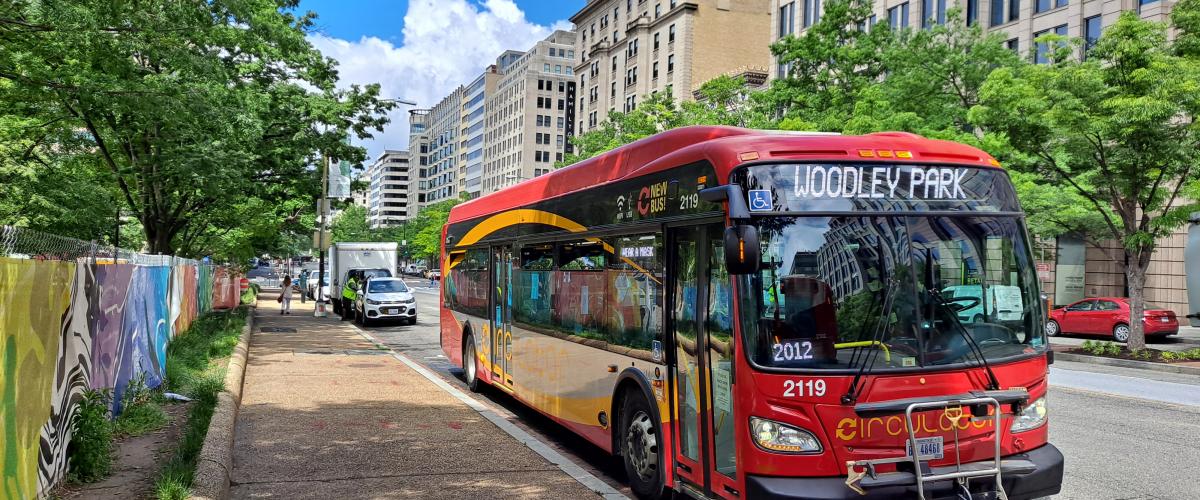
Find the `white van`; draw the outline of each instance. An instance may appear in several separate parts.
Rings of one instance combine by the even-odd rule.
[[[984,321],[985,310],[989,321],[1021,321],[1024,310],[1024,306],[1020,288],[1012,285],[988,285],[986,304],[982,301],[972,307],[957,312],[961,321],[976,323]],[[977,283],[973,285],[954,285],[942,289],[942,293],[947,300],[964,297],[983,298],[983,287]]]

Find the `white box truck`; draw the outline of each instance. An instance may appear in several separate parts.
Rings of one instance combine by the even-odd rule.
[[[371,277],[383,275],[397,277],[397,266],[398,244],[394,242],[340,242],[331,244],[328,251],[329,270],[331,274],[331,285],[329,289],[329,300],[333,305],[334,313],[342,315],[344,319],[350,319],[349,313],[353,308],[344,309],[347,303],[343,301],[342,289],[352,271],[361,271]],[[363,281],[360,275],[357,280]]]

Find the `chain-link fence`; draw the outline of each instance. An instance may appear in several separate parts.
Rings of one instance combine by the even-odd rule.
[[[83,259],[92,260],[96,263],[119,263],[148,266],[201,265],[211,265],[195,260],[166,255],[157,255],[141,253],[117,247],[55,235],[23,228],[8,226],[0,226],[0,257],[49,261],[79,261]]]

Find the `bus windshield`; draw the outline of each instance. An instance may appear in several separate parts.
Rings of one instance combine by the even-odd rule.
[[[769,216],[757,218],[763,250],[763,266],[759,273],[742,277],[741,284],[746,342],[753,362],[769,368],[852,369],[867,365],[875,369],[936,367],[977,361],[976,349],[990,361],[1045,352],[1045,343],[1035,271],[1019,216],[964,213],[960,215]]]

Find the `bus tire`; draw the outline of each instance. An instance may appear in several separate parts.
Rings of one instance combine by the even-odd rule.
[[[654,413],[646,399],[639,391],[629,391],[623,399],[622,410],[620,414],[621,450],[622,459],[631,489],[639,499],[654,500],[662,498],[665,484],[663,468],[664,458],[662,446],[660,447],[661,425],[654,417]]]
[[[472,392],[480,392],[480,384],[478,376],[478,368],[475,344],[472,333],[468,332],[463,338],[462,352],[464,380],[468,389]]]

